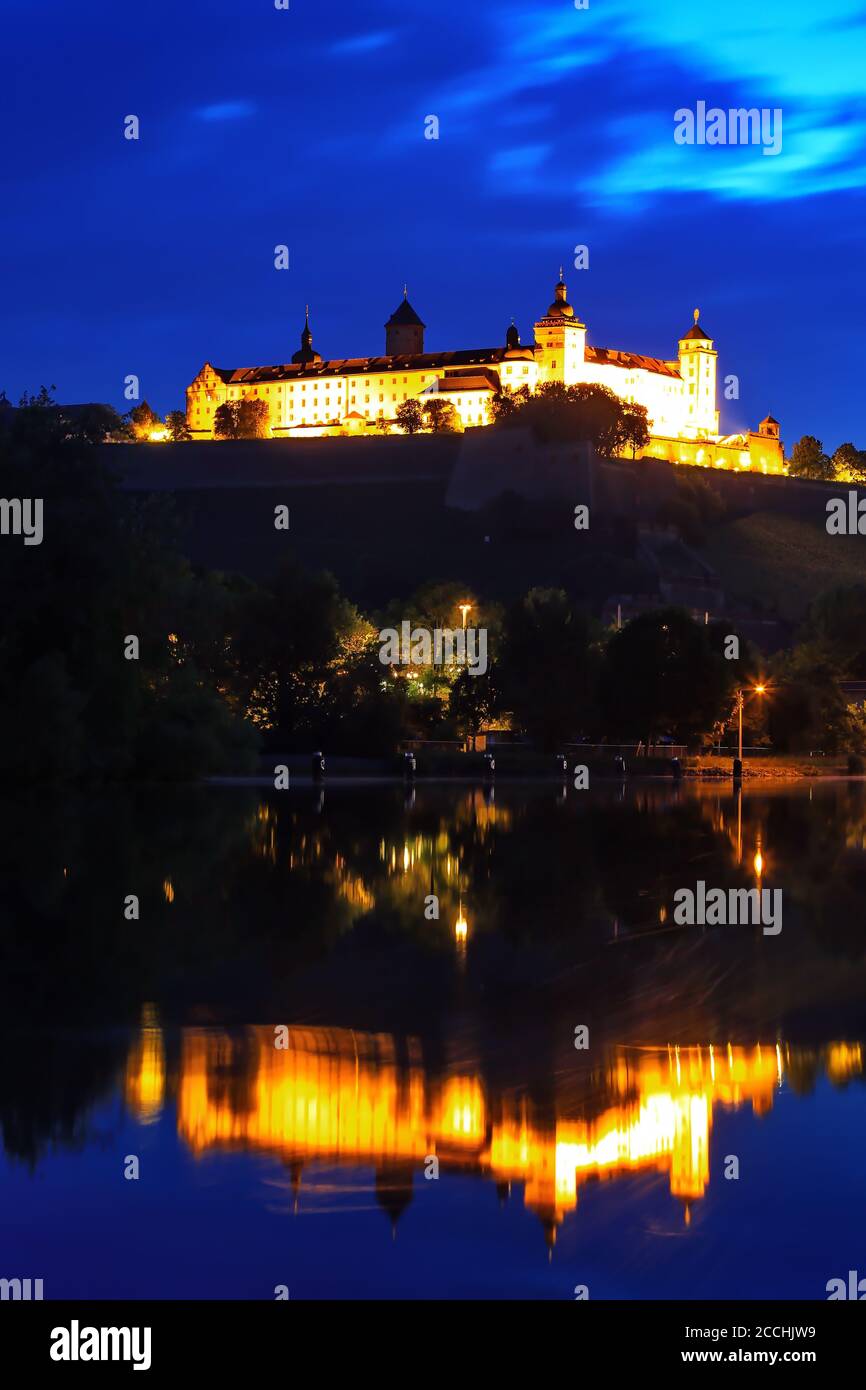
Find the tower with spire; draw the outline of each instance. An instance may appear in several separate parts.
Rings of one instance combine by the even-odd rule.
[[[313,348],[313,336],[310,328],[309,315],[309,305],[306,305],[305,325],[301,335],[301,348],[293,355],[291,360],[294,364],[307,365],[321,362],[322,358]]]
[[[716,407],[716,388],[717,354],[713,348],[713,341],[700,324],[700,309],[694,309],[694,324],[679,341],[679,365],[683,384],[685,412],[683,425],[692,438],[719,434],[719,413]]]
[[[402,301],[386,323],[385,356],[424,354],[424,333],[426,326],[408,301],[408,287],[404,284]]]
[[[586,325],[579,319],[569,301],[562,266],[555,288],[555,297],[545,313],[535,324],[536,358],[538,365],[537,384],[560,380],[569,386],[582,378],[586,351]]]

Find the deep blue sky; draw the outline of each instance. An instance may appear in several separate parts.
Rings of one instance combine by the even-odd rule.
[[[0,0],[4,61],[0,90],[2,303],[0,385],[10,397],[55,382],[59,399],[123,402],[123,378],[133,372],[160,412],[183,405],[183,389],[205,360],[232,367],[287,360],[296,348],[308,300],[317,347],[326,357],[382,352],[384,324],[406,280],[433,349],[499,344],[513,314],[526,341],[552,293],[560,262],[592,343],[669,357],[697,305],[720,353],[720,371],[740,376],[741,401],[721,404],[724,430],[755,424],[768,410],[781,420],[786,444],[811,431],[830,448],[848,438],[865,448],[863,345],[866,298],[866,6],[853,0],[728,0],[723,6],[668,0],[592,0],[586,12],[557,0],[291,0],[287,13],[266,0],[151,0],[145,5],[59,0]],[[673,112],[702,100],[721,106],[782,107],[784,149],[775,159],[754,148],[683,148],[673,143]],[[590,246],[590,270],[570,270],[577,242]],[[291,270],[274,270],[273,247],[290,246]],[[123,119],[140,116],[141,140],[123,139]],[[440,118],[440,140],[424,140],[424,117]]]

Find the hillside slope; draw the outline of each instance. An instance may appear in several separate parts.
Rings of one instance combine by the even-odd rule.
[[[829,536],[822,524],[782,515],[760,512],[715,528],[701,554],[720,575],[729,602],[748,608],[755,603],[792,621],[800,621],[813,597],[837,585],[866,582],[866,538],[853,536]]]

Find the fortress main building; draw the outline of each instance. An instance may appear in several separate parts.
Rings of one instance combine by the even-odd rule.
[[[187,390],[187,420],[194,439],[213,439],[214,415],[219,404],[252,396],[268,403],[271,437],[304,437],[396,429],[396,411],[403,402],[415,399],[423,406],[433,398],[452,402],[464,430],[492,423],[491,403],[498,392],[550,382],[599,384],[613,390],[621,399],[647,407],[651,437],[644,454],[683,463],[781,474],[785,467],[778,422],[768,416],[754,432],[721,437],[716,399],[717,353],[695,310],[694,324],[679,341],[677,358],[664,360],[621,350],[594,347],[587,342],[587,328],[568,301],[566,285],[560,275],[553,302],[534,325],[534,344],[522,346],[516,326],[508,328],[503,346],[429,353],[424,350],[425,325],[409,303],[407,292],[385,326],[385,354],[377,358],[324,359],[314,350],[308,312],[299,347],[288,364],[223,370],[206,363]]]

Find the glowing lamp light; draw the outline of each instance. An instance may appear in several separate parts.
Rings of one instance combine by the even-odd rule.
[[[455,939],[459,947],[465,947],[468,936],[468,923],[460,903],[458,919],[455,923]]]

